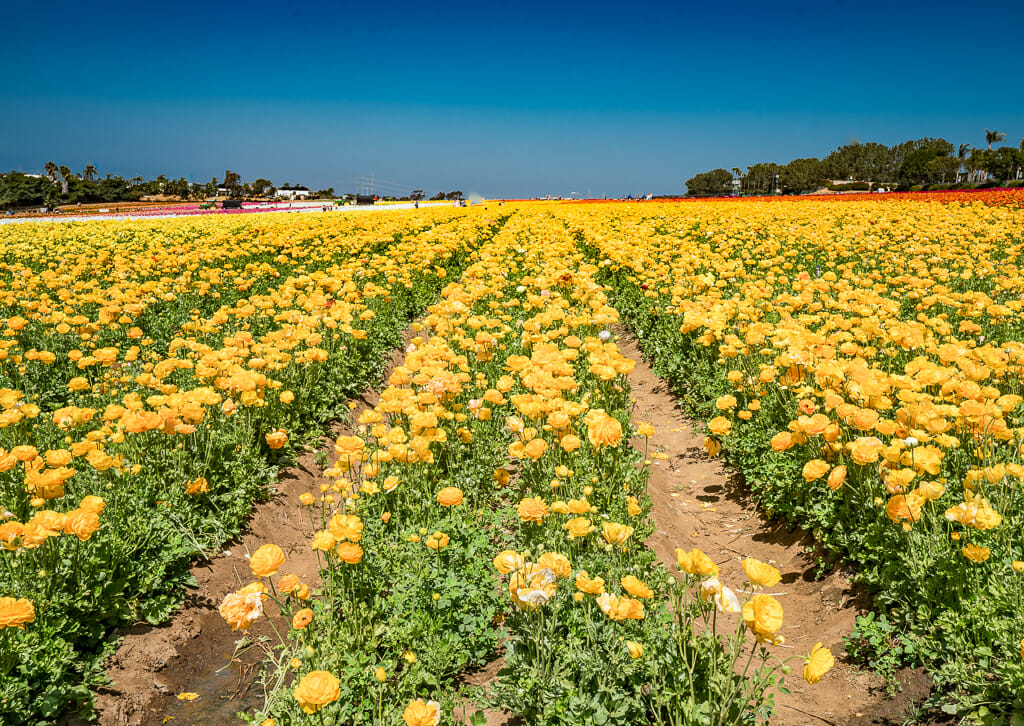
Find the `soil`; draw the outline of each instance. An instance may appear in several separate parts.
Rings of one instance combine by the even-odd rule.
[[[852,630],[858,615],[866,613],[872,603],[864,591],[850,583],[848,573],[839,568],[820,581],[804,548],[813,547],[813,538],[803,531],[766,519],[758,510],[742,480],[718,459],[709,460],[703,449],[703,435],[695,433],[696,423],[682,414],[666,383],[654,374],[642,356],[635,337],[620,328],[619,345],[624,354],[638,363],[629,377],[635,404],[632,420],[652,423],[656,431],[648,443],[641,437],[633,443],[652,460],[648,490],[657,531],[646,541],[670,571],[677,573],[675,548],[700,548],[719,565],[722,582],[738,590],[745,578],[740,562],[747,556],[775,565],[784,575],[780,584],[767,590],[784,605],[785,619],[782,631],[786,642],[777,648],[780,658],[807,654],[819,640],[834,653],[836,665],[818,684],[810,685],[801,679],[802,661],[796,656],[790,663],[794,670],[784,683],[791,693],[775,695],[777,711],[770,726],[902,724],[910,703],[927,697],[933,684],[922,670],[899,673],[901,689],[894,697],[887,696],[885,680],[847,661],[842,638]]]

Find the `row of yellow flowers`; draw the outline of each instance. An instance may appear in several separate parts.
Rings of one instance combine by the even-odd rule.
[[[572,722],[576,700],[595,697],[611,723],[702,722],[685,704],[717,702],[716,723],[752,723],[774,678],[770,652],[762,647],[756,676],[743,679],[733,673],[738,658],[757,649],[742,636],[746,629],[762,644],[781,643],[782,604],[770,594],[758,593],[741,603],[736,592],[717,580],[717,565],[699,551],[679,552],[680,585],[655,565],[641,538],[649,531],[646,474],[631,443],[627,376],[634,364],[619,351],[608,329],[618,318],[564,224],[547,214],[526,209],[515,214],[423,320],[376,406],[358,415],[358,430],[335,441],[336,459],[319,491],[303,496],[320,528],[309,545],[323,556],[322,584],[312,589],[280,571],[288,565],[278,545],[266,543],[251,559],[253,574],[262,579],[226,596],[220,611],[232,628],[251,628],[271,597],[293,626],[273,662],[275,688],[256,718],[266,725],[302,723],[301,714],[424,726],[436,724],[456,707],[455,691],[435,652],[447,640],[424,624],[464,614],[451,589],[475,598],[496,614],[482,621],[459,620],[465,642],[487,631],[503,632],[508,653],[498,689],[501,705],[538,723]],[[577,667],[580,683],[597,669],[609,680],[604,694],[584,694],[552,676],[552,671]],[[808,657],[803,677],[814,683],[832,666],[832,655],[819,645]],[[694,622],[718,612],[735,614],[740,628],[729,637]],[[747,560],[749,581],[761,588],[777,584],[779,573],[769,565]],[[478,538],[506,540],[480,567]],[[494,592],[489,565],[508,579],[503,598]],[[470,668],[493,654],[493,647],[462,662]],[[709,630],[692,654],[694,637]],[[419,642],[403,638],[410,633],[425,634]]]
[[[380,372],[380,358],[412,312],[437,293],[447,272],[498,224],[490,216],[431,211],[397,221],[391,216],[355,221],[270,220],[256,215],[220,220],[20,226],[0,233],[0,508],[0,620],[7,632],[0,643],[0,715],[90,707],[85,679],[96,679],[95,665],[76,656],[73,645],[93,653],[112,628],[127,619],[161,620],[180,597],[188,557],[213,548],[233,533],[273,478],[265,459],[287,443],[288,432],[332,415],[339,401],[324,382],[359,390]],[[15,652],[27,665],[12,679]]]
[[[863,579],[880,590],[878,597],[966,714],[978,703],[1010,705],[1024,686],[1022,626],[1016,609],[1024,596],[1024,548],[1019,534],[1024,528],[1024,422],[1021,417],[1024,328],[1020,322],[1023,289],[1024,217],[1018,208],[899,200],[840,205],[808,200],[784,205],[715,203],[606,209],[603,215],[577,210],[564,216],[587,244],[660,371],[691,391],[691,402],[708,418],[708,454],[724,450],[744,469],[767,508],[805,524],[825,547],[859,563]]]

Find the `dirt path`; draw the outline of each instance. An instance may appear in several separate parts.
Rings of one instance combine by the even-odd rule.
[[[315,530],[299,495],[316,491],[323,480],[322,469],[316,460],[320,450],[334,460],[332,441],[324,440],[319,450],[302,454],[294,465],[280,471],[274,497],[255,507],[243,536],[224,545],[222,553],[192,568],[199,585],[188,592],[185,604],[162,626],[137,625],[123,630],[124,640],[109,662],[107,673],[113,684],[99,692],[97,706],[101,726],[156,726],[166,723],[215,725],[240,723],[235,713],[261,708],[265,695],[258,679],[265,652],[258,642],[273,643],[278,639],[265,618],[244,633],[231,631],[217,610],[226,594],[254,580],[247,557],[264,543],[276,543],[285,551],[286,561],[280,572],[295,574],[312,589],[319,586],[319,563],[309,544]],[[378,401],[378,393],[370,388],[357,398],[352,420]],[[404,357],[402,349],[394,350],[383,380]],[[337,423],[331,430],[334,437],[351,432],[349,426]],[[280,618],[275,604],[268,599],[266,607],[270,618]],[[177,699],[180,693],[196,693],[199,697],[192,701]],[[405,345],[415,333],[408,327],[402,337]],[[77,726],[85,723],[71,718],[67,726]]]
[[[638,362],[630,377],[635,406],[633,420],[653,423],[656,432],[650,441],[649,453],[664,452],[668,458],[653,458],[649,488],[657,530],[647,542],[671,571],[676,572],[675,548],[701,548],[719,565],[723,582],[737,589],[745,578],[740,561],[748,556],[773,564],[784,574],[781,584],[769,590],[780,600],[786,613],[780,657],[807,653],[818,640],[831,649],[836,658],[836,666],[818,685],[807,685],[800,676],[802,662],[792,660],[793,672],[784,685],[793,693],[776,696],[777,714],[771,721],[772,726],[901,724],[909,701],[922,699],[930,690],[930,680],[920,672],[909,673],[903,689],[895,698],[887,698],[883,678],[845,662],[842,637],[848,634],[869,603],[839,571],[820,581],[814,579],[813,564],[803,549],[814,541],[805,533],[765,519],[750,500],[743,484],[719,459],[709,461],[702,448],[703,436],[693,433],[694,422],[682,415],[665,382],[653,373],[640,352],[635,337],[620,328],[619,344],[624,354]],[[644,440],[636,441],[642,452]]]

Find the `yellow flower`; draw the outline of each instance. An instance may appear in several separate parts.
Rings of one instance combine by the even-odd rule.
[[[505,550],[500,553],[494,558],[493,563],[494,567],[503,575],[507,574],[520,568],[524,565],[524,558],[519,554],[510,550]]]
[[[692,575],[709,576],[717,576],[719,572],[718,566],[704,553],[698,549],[693,549],[690,553],[678,548],[676,550],[677,564],[680,570]]]
[[[976,563],[981,563],[988,560],[991,552],[989,548],[972,544],[967,544],[961,548],[962,554],[968,559]]]
[[[450,539],[448,535],[439,531],[436,531],[428,537],[425,543],[428,548],[435,550],[440,550],[446,547],[449,543]]]
[[[387,680],[387,673],[383,667],[378,667],[374,673],[374,677],[377,681],[382,683]]]
[[[626,597],[621,597],[608,593],[603,593],[597,597],[598,606],[611,620],[618,621],[629,619],[644,619],[644,607],[641,601]]]
[[[774,598],[768,595],[760,594],[753,596],[743,607],[743,617],[749,629],[754,632],[759,641],[778,642],[773,636],[781,626],[783,619],[783,609],[780,603]]]
[[[588,594],[597,595],[604,593],[604,581],[601,577],[590,578],[586,571],[580,571],[575,578],[575,585],[580,592]]]
[[[24,628],[24,625],[35,620],[35,612],[33,604],[30,600],[24,598],[0,597],[0,629],[7,628]]]
[[[613,522],[604,522],[602,526],[602,535],[609,544],[622,545],[627,541],[634,532],[634,528],[630,526]]]
[[[274,449],[279,449],[283,447],[288,440],[288,435],[283,429],[278,429],[266,434],[265,440],[269,448]]]
[[[292,694],[305,714],[311,714],[315,713],[328,704],[338,700],[340,696],[340,681],[329,672],[325,671],[311,671],[302,677]]]
[[[437,726],[440,719],[440,704],[433,700],[425,702],[421,700],[417,699],[411,701],[402,714],[407,726]]]
[[[804,658],[803,679],[810,684],[816,684],[834,665],[834,658],[830,650],[823,647],[821,641],[814,645],[809,655]]]
[[[750,582],[761,587],[771,587],[777,584],[781,581],[781,574],[777,568],[752,558],[747,557],[742,564],[743,568]]]
[[[624,590],[634,597],[646,599],[653,597],[653,591],[644,583],[633,575],[628,575],[619,580]]]
[[[641,644],[631,640],[627,640],[626,645],[628,652],[633,660],[638,660],[643,656],[644,652],[643,646]]]

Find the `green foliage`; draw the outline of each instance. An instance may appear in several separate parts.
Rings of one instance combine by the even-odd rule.
[[[698,174],[686,182],[687,190],[687,196],[721,196],[731,193],[732,174],[724,169],[716,169],[709,172]]]

